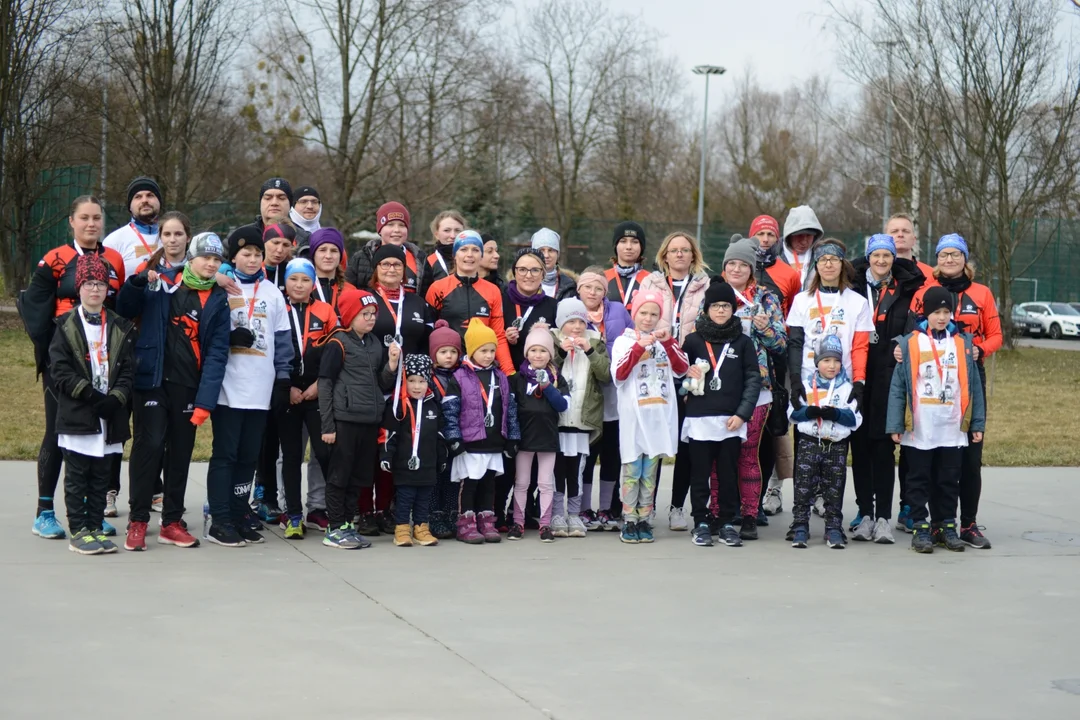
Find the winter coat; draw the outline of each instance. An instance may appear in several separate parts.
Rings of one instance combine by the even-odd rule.
[[[507,377],[494,365],[488,368],[478,370],[468,364],[463,364],[453,373],[460,392],[460,413],[451,421],[448,416],[447,439],[451,441],[460,440],[466,444],[474,444],[474,452],[494,452],[494,445],[501,445],[498,439],[520,441],[520,429],[517,417],[517,406]],[[493,428],[485,428],[486,407],[480,388],[483,382],[486,391],[493,371],[499,390],[499,403],[493,406],[492,412],[497,422]]]
[[[740,334],[731,341],[726,358],[721,366],[719,376],[722,386],[717,390],[713,390],[708,386],[713,376],[710,357],[704,338],[696,332],[688,337],[683,347],[690,367],[699,359],[710,363],[710,368],[706,373],[704,395],[689,394],[685,396],[686,417],[714,417],[736,415],[748,423],[755,410],[762,384],[754,343],[746,335]],[[719,363],[725,343],[710,343],[714,355]]]
[[[696,318],[701,309],[706,291],[710,283],[710,277],[702,271],[689,279],[688,284],[683,292],[680,313],[680,325],[679,334],[676,339],[681,345],[690,334],[695,331]],[[642,290],[654,290],[660,292],[665,301],[662,311],[662,319],[669,327],[674,327],[674,306],[676,298],[666,275],[659,271],[655,271],[642,281]]]
[[[622,335],[628,329],[632,329],[634,324],[630,317],[628,309],[620,302],[604,298],[603,303],[604,312],[603,319],[603,327],[598,327],[590,321],[588,325],[588,329],[598,331],[604,339],[607,353],[610,357],[615,339]]]
[[[827,380],[818,373],[808,380],[803,380],[803,388],[808,401],[797,409],[789,404],[787,412],[789,421],[796,425],[798,432],[809,438],[833,442],[839,442],[845,440],[862,425],[863,419],[856,400],[849,399],[853,386],[842,369],[839,374],[831,380]],[[809,406],[820,407],[834,407],[838,413],[836,420],[808,417],[807,410]],[[831,387],[833,396],[828,396]],[[816,394],[814,388],[815,383],[817,387]]]
[[[560,427],[591,431],[590,441],[594,441],[603,426],[604,400],[602,387],[611,381],[611,362],[604,342],[596,332],[587,331],[586,338],[592,348],[585,354],[588,364],[584,388],[576,386],[570,370],[566,365],[569,354],[559,346],[564,336],[559,330],[554,333],[556,348],[554,363],[560,372],[560,376],[567,381],[568,392],[571,397],[570,406],[560,417]],[[580,416],[576,418],[574,410],[580,406]],[[581,354],[579,350],[574,350],[575,355]],[[581,395],[580,399],[574,395]]]
[[[409,461],[412,456],[414,427],[418,400],[408,397],[402,397],[402,406],[397,417],[391,407],[387,406],[384,416],[380,438],[381,449],[380,462],[389,461],[395,486],[414,486],[429,487],[435,485],[440,467],[447,461],[447,452],[443,434],[445,427],[439,399],[431,393],[423,400],[419,442],[417,448],[419,467],[414,470],[409,468]]]
[[[433,280],[432,269],[426,260],[426,256],[416,244],[406,241],[403,245],[407,251],[405,272],[403,287],[424,297]],[[357,288],[367,288],[374,273],[374,253],[382,243],[382,239],[372,239],[349,258],[346,270],[346,280]]]
[[[395,374],[382,364],[383,344],[369,333],[361,338],[353,331],[339,327],[323,340],[319,379],[319,405],[323,434],[337,433],[336,422],[341,421],[366,424],[377,424],[382,421],[386,402],[383,394],[393,389]]]
[[[518,318],[527,315],[527,317],[519,327],[519,338],[517,343],[513,344],[507,343],[512,363],[515,368],[520,367],[525,360],[525,349],[524,344],[527,336],[533,325],[537,323],[542,323],[554,327],[556,320],[558,302],[554,298],[544,295],[542,299],[530,308],[526,306],[515,303],[509,293],[508,289],[502,289],[502,305],[505,327],[511,327]]]
[[[772,291],[755,284],[750,295],[743,293],[754,304],[747,306],[736,300],[739,307],[735,315],[742,319],[745,334],[752,340],[762,380],[762,388],[771,390],[773,386],[769,368],[770,358],[775,366],[777,358],[783,357],[786,353],[787,331],[779,300]],[[765,330],[759,330],[753,323],[754,305],[760,305],[768,320]],[[708,312],[705,307],[701,312]]]
[[[100,418],[96,415],[90,402],[81,398],[85,391],[92,389],[92,372],[89,355],[89,348],[83,329],[82,320],[76,308],[56,320],[57,328],[49,347],[49,367],[52,384],[57,396],[56,435],[95,435],[101,432]],[[134,326],[130,321],[111,311],[106,310],[106,321],[109,395],[121,400],[121,408],[106,421],[105,444],[124,443],[130,438],[129,420],[135,370],[134,365]]]
[[[542,391],[522,373],[518,373],[509,380],[518,405],[517,412],[521,435],[520,451],[539,452],[559,452],[559,414],[567,405],[566,397],[569,393],[565,379],[561,374]]]

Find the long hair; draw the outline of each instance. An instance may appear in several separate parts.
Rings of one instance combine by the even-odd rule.
[[[450,209],[439,212],[432,221],[430,225],[430,229],[432,236],[433,243],[436,242],[435,237],[439,226],[444,220],[449,218],[458,222],[464,228],[468,227],[463,215],[459,210]]]
[[[855,270],[850,261],[846,259],[847,251],[846,245],[840,240],[835,238],[824,238],[814,243],[811,249],[811,258],[818,247],[825,245],[833,245],[840,248],[844,256],[838,281],[838,287],[841,292],[852,287]],[[816,293],[821,286],[820,275],[816,270],[816,261],[815,264],[815,271],[806,291],[808,295]]]
[[[658,249],[655,261],[658,268],[664,275],[668,275],[669,270],[666,258],[667,251],[672,240],[681,237],[687,240],[691,247],[692,253],[692,261],[689,271],[689,276],[693,277],[702,272],[709,271],[710,267],[705,262],[698,240],[692,234],[682,231],[676,231],[666,236]]]
[[[192,235],[191,223],[188,217],[184,214],[178,211],[168,211],[160,216],[158,221],[159,233],[161,228],[163,228],[166,222],[173,220],[179,221],[182,225],[188,242],[190,242]],[[152,269],[158,267],[165,255],[165,248],[161,244],[148,258],[146,262],[146,267]]]

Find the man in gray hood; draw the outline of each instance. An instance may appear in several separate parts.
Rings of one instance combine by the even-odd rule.
[[[814,271],[811,259],[811,246],[824,235],[823,229],[816,215],[811,207],[804,205],[790,209],[784,223],[781,258],[799,274],[803,290],[807,287]]]

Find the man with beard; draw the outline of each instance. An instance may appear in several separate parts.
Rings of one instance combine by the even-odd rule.
[[[135,275],[139,265],[159,247],[158,227],[157,222],[162,203],[161,191],[156,181],[150,177],[140,176],[131,181],[126,189],[127,202],[131,218],[129,223],[110,233],[103,241],[103,246],[117,251],[123,259],[125,268],[125,276],[129,277]]]

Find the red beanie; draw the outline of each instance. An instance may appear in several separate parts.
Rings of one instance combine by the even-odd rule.
[[[392,201],[383,204],[377,211],[376,226],[376,232],[380,233],[383,227],[388,223],[395,220],[402,221],[408,230],[410,226],[410,218],[409,213],[405,206],[398,202]]]
[[[75,288],[77,292],[85,282],[96,281],[104,283],[108,286],[109,280],[109,271],[105,264],[97,253],[92,252],[83,254],[78,257],[76,262],[75,283]]]
[[[441,319],[436,321],[434,328],[429,337],[429,355],[434,363],[438,350],[444,347],[452,347],[456,349],[460,358],[462,351],[462,340],[461,335],[450,327],[447,321]]]
[[[374,296],[370,293],[359,289],[351,288],[342,292],[338,300],[338,309],[341,316],[342,324],[346,329],[351,329],[351,324],[363,307],[371,305],[377,307],[377,302]]]
[[[749,237],[753,237],[759,232],[763,230],[770,230],[780,239],[780,232],[777,220],[771,216],[765,215],[760,215],[753,220],[748,233]]]

